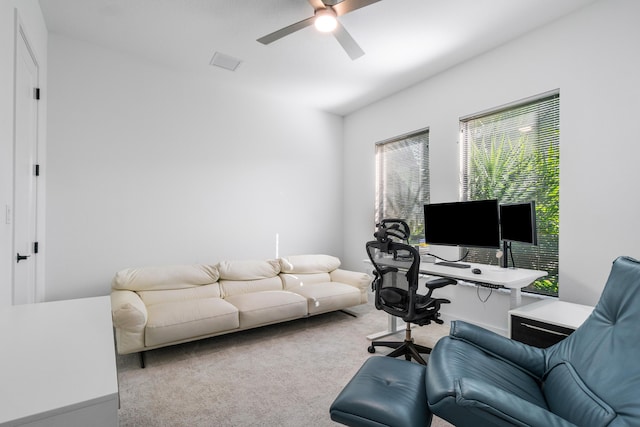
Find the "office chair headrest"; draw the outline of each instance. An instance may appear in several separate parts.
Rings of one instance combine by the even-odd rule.
[[[393,238],[399,239],[401,241],[408,241],[410,234],[409,227],[405,221],[398,219],[384,219],[377,225],[378,229],[374,234],[374,236],[379,242],[384,243],[389,242]]]

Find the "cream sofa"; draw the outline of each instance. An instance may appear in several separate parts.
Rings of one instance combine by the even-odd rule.
[[[366,303],[371,279],[367,274],[340,269],[340,259],[327,255],[300,255],[272,260],[223,261],[215,265],[180,265],[156,267],[132,268],[119,271],[112,281],[111,304],[118,354],[140,352],[142,367],[144,367],[144,351],[171,345],[342,309]]]

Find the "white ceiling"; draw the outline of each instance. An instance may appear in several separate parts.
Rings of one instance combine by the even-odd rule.
[[[596,0],[383,0],[343,16],[339,20],[366,53],[362,57],[352,62],[333,36],[319,33],[311,26],[266,46],[255,41],[260,37],[313,15],[313,9],[307,0],[39,0],[49,31],[129,53],[166,66],[204,75],[214,84],[262,92],[342,115],[389,95],[591,3]],[[242,60],[235,72],[208,65],[215,51]]]

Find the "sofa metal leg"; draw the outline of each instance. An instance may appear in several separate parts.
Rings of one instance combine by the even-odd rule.
[[[139,351],[139,355],[140,365],[143,370],[145,367],[145,356],[146,352],[145,351],[141,351],[140,353]]]
[[[355,318],[359,317],[358,316],[356,313],[348,309],[342,309],[340,311],[346,314]]]

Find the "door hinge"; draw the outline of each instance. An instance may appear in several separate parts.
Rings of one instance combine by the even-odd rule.
[[[39,244],[38,242],[34,242],[33,245],[33,253],[36,254],[38,253],[39,248]]]
[[[34,88],[34,99],[36,100],[40,100],[40,88]]]
[[[34,172],[35,176],[40,176],[40,166],[39,164],[35,164]]]

